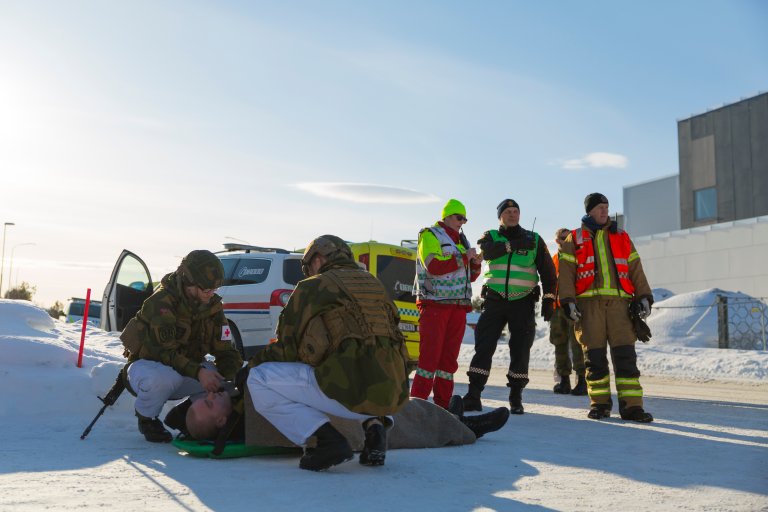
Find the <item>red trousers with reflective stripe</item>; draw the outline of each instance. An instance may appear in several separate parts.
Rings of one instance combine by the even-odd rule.
[[[423,303],[418,305],[420,313],[419,324],[420,342],[418,368],[425,372],[434,373],[439,370],[451,375],[449,380],[436,375],[431,378],[424,377],[417,372],[414,376],[410,396],[428,400],[430,393],[434,392],[434,403],[442,407],[447,408],[454,389],[453,375],[458,369],[457,360],[465,330],[467,310],[466,306]]]

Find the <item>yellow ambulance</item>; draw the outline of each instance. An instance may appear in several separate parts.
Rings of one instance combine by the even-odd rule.
[[[419,351],[419,333],[418,329],[419,315],[415,302],[416,297],[412,294],[415,277],[415,262],[417,253],[411,241],[403,241],[401,246],[370,241],[359,243],[349,243],[356,261],[362,265],[382,282],[390,297],[394,301],[400,316],[400,322],[399,327],[406,340],[406,344],[410,358],[409,369],[415,369],[418,363]]]

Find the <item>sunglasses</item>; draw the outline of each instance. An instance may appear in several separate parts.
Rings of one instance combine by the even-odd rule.
[[[468,221],[468,220],[465,216],[458,214],[456,214],[454,215],[457,220],[463,222]]]
[[[564,237],[559,237],[560,242],[561,241],[565,241],[567,238],[567,236],[562,236]]]

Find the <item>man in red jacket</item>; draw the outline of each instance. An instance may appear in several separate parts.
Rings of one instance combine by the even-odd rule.
[[[481,262],[461,230],[467,219],[465,206],[455,198],[447,202],[442,211],[441,221],[420,231],[418,239],[418,254],[416,264],[417,279],[415,292],[419,311],[420,350],[418,366],[411,390],[411,397],[427,399],[433,391],[435,404],[447,409],[452,395],[454,386],[453,377],[458,367],[457,360],[466,325],[466,312],[471,311],[472,283],[480,274]]]

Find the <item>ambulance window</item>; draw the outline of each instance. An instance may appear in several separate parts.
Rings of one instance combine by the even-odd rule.
[[[265,281],[269,273],[271,264],[271,260],[265,259],[242,259],[234,271],[231,280],[231,285],[240,285],[257,284]]]
[[[377,263],[377,276],[384,286],[392,300],[414,303],[416,299],[412,294],[415,272],[415,262],[409,259],[389,256],[378,256],[376,261]]]

